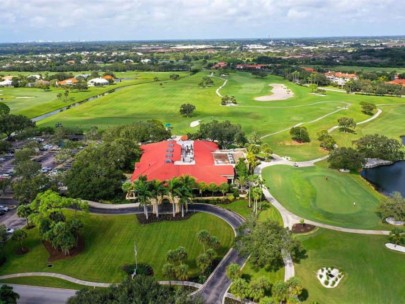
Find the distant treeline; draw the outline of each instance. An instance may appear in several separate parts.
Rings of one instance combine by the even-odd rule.
[[[331,54],[317,57],[287,58],[264,56],[258,56],[255,63],[262,64],[275,64],[304,65],[339,66],[353,66],[376,67],[393,67],[397,68],[401,67],[405,67],[405,47],[396,47],[394,48],[370,49],[360,49],[353,52],[341,51],[337,51]]]
[[[152,71],[156,72],[179,71],[190,71],[191,66],[187,64],[172,64],[168,63],[160,64],[152,64],[130,63],[126,64],[120,63],[113,63],[108,65],[88,64],[61,64],[63,65],[47,64],[42,65],[34,64],[15,64],[3,67],[2,70],[5,71],[30,72],[70,72],[93,71],[95,70],[100,71],[113,71],[117,72],[134,71]]]

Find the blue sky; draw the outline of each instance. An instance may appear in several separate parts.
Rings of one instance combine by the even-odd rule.
[[[0,0],[0,42],[41,41],[118,40],[197,39],[213,38],[300,37],[405,35],[405,0],[63,0]]]

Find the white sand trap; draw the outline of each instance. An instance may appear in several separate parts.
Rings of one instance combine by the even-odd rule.
[[[198,120],[194,121],[190,123],[190,127],[196,127],[200,125],[200,121],[202,120]]]
[[[392,243],[386,243],[385,246],[390,249],[393,250],[398,251],[404,253],[405,253],[405,246],[397,245],[396,245]]]
[[[22,96],[20,97],[16,97],[16,99],[28,99],[33,98],[35,97],[26,96]]]
[[[261,96],[254,99],[257,101],[268,101],[285,100],[293,97],[294,95],[292,91],[287,88],[284,84],[277,84],[273,83],[268,85],[272,87],[272,95]]]

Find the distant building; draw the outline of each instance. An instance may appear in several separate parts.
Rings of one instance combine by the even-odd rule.
[[[225,62],[221,61],[222,62],[219,62],[212,66],[213,69],[223,69],[227,67],[229,65]]]
[[[57,81],[56,84],[58,86],[72,86],[78,83],[78,80],[75,78],[70,78],[66,79],[62,81]]]
[[[398,79],[400,78],[393,80],[387,83],[392,84],[393,84],[405,86],[405,79]]]
[[[0,81],[0,87],[5,87],[12,86],[12,80],[13,76],[2,76],[4,77],[0,77],[1,80],[2,78],[2,81]]]
[[[140,162],[136,163],[134,171],[131,178],[132,181],[136,180],[141,176],[146,176],[148,180],[152,180],[167,181],[179,176],[188,175],[194,177],[197,182],[203,182],[209,184],[213,183],[217,185],[224,183],[233,183],[235,178],[234,167],[238,160],[245,157],[245,149],[227,150],[219,150],[218,145],[214,142],[203,140],[169,140],[155,143],[145,144],[141,146],[143,153]]]
[[[310,73],[314,73],[315,71],[315,69],[308,67],[303,67],[304,70]]]
[[[109,85],[109,81],[103,78],[94,78],[92,79],[87,82],[88,86],[100,86]]]
[[[241,70],[259,70],[265,67],[266,67],[266,65],[260,64],[237,64],[236,67],[236,69]]]
[[[326,78],[327,78],[332,82],[340,86],[341,86],[345,85],[348,81],[353,80],[357,80],[358,78],[356,74],[354,74],[338,72],[328,71],[330,72],[325,73]]]
[[[146,64],[151,63],[151,59],[150,59],[144,58],[146,59],[141,59],[141,63],[144,64]]]

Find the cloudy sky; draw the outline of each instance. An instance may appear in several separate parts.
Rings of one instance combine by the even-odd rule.
[[[230,38],[309,37],[329,36],[386,35],[405,35],[405,0],[62,0],[0,0],[0,42],[32,41],[127,40]]]

